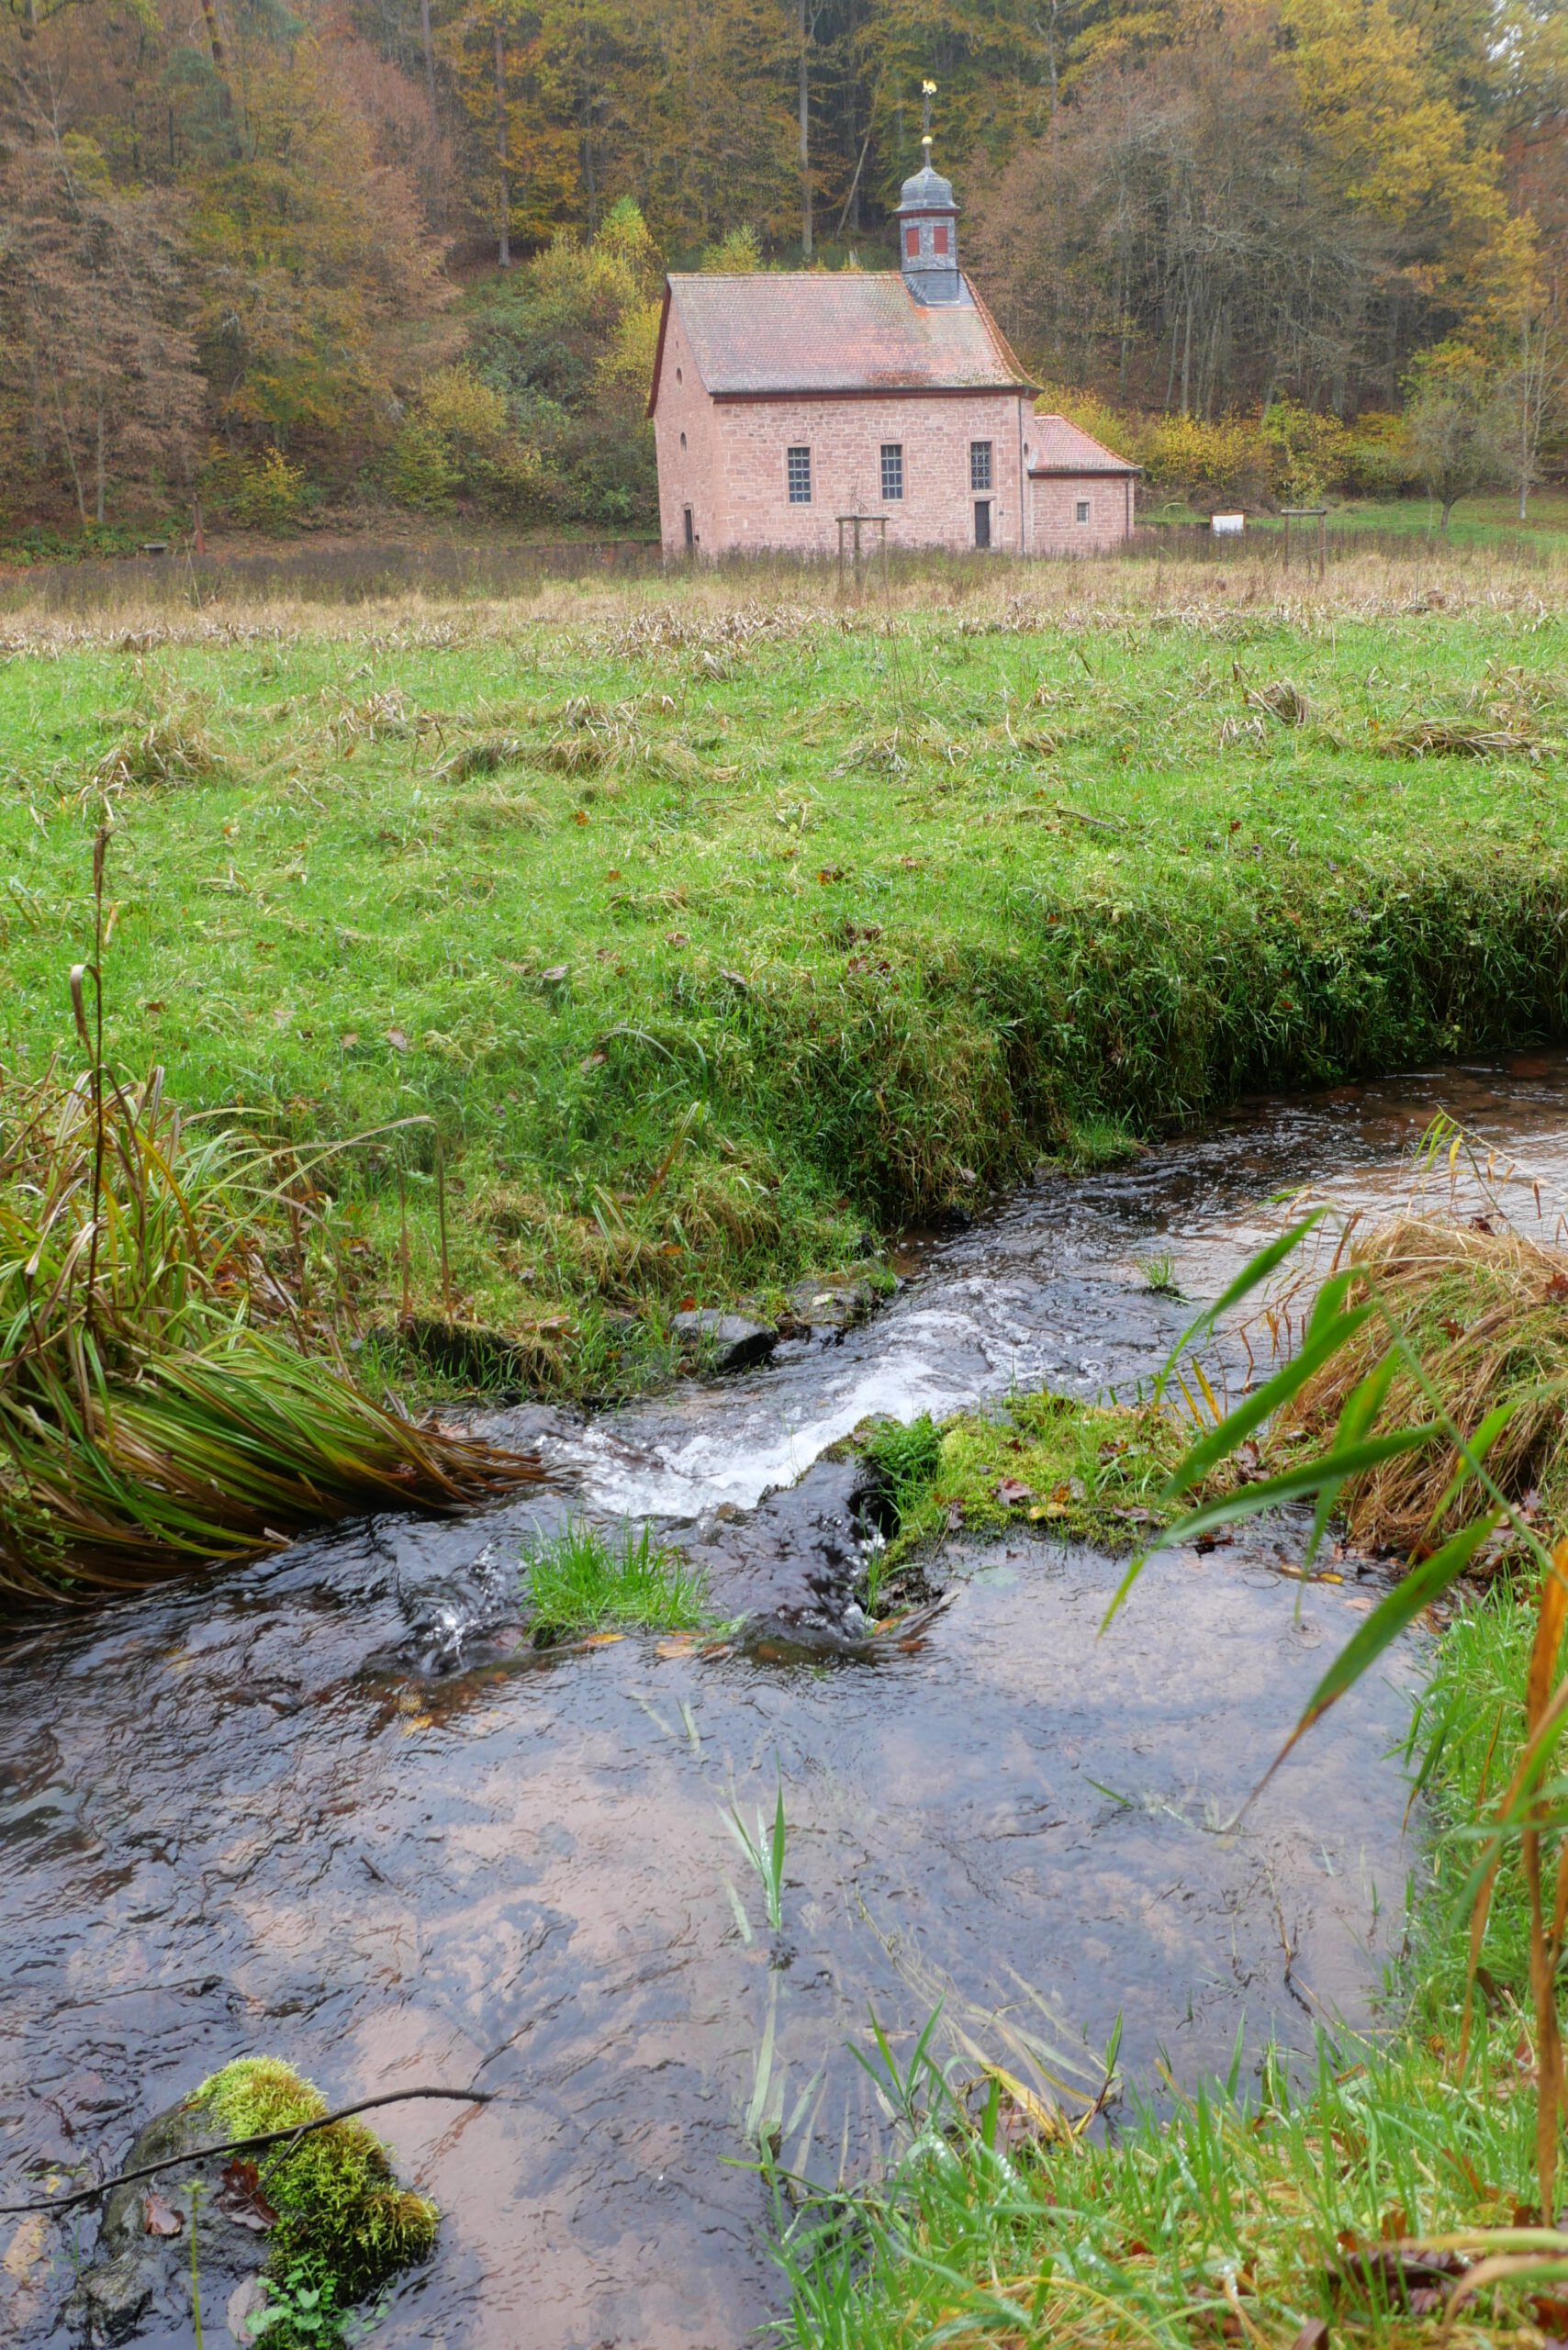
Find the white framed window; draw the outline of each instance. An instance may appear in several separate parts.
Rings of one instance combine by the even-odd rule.
[[[789,502],[792,504],[808,504],[812,502],[812,453],[809,446],[790,446],[787,452],[787,479]]]
[[[990,491],[992,487],[992,443],[989,441],[977,441],[970,443],[970,486],[972,491]]]
[[[903,444],[882,444],[880,451],[881,496],[884,502],[902,500],[904,493],[903,459]]]
[[[1076,503],[1076,522],[1081,525],[1090,523],[1091,519],[1091,505],[1089,499],[1078,499]]]

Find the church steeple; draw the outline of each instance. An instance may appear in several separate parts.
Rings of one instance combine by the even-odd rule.
[[[905,284],[915,299],[924,305],[958,302],[966,296],[958,263],[957,207],[951,185],[932,165],[931,100],[936,86],[927,80],[923,85],[924,106],[923,162],[921,170],[904,182],[898,214],[902,269]]]

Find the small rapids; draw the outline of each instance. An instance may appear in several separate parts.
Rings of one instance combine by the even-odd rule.
[[[1203,1557],[1179,1550],[1154,1561],[1108,1639],[1097,1633],[1122,1562],[1032,1536],[946,1548],[948,1605],[908,1641],[867,1643],[853,1595],[872,1528],[855,1466],[829,1449],[868,1413],[941,1413],[1024,1386],[1131,1393],[1305,1184],[1350,1206],[1397,1203],[1410,1188],[1410,1147],[1442,1108],[1550,1184],[1568,1169],[1568,1062],[1550,1055],[1259,1106],[1111,1173],[1039,1185],[968,1232],[910,1245],[901,1294],[858,1329],[782,1344],[770,1366],[592,1420],[528,1409],[494,1424],[542,1444],[577,1482],[571,1495],[527,1494],[459,1525],[384,1518],[343,1528],[204,1587],[172,1588],[27,1638],[0,1654],[0,1918],[8,1976],[0,2031],[1,2199],[17,2200],[58,2168],[117,2165],[140,2124],[234,2054],[274,2052],[317,2078],[334,2104],[408,2083],[476,2084],[497,2093],[485,2108],[394,2107],[380,2118],[403,2165],[447,2214],[437,2260],[394,2296],[377,2340],[451,2350],[736,2350],[778,2302],[747,2128],[780,2137],[784,2160],[824,2182],[873,2168],[885,2141],[868,2081],[846,2053],[872,2010],[905,2055],[934,2007],[979,2043],[1050,2046],[1067,2079],[1086,2082],[1119,2014],[1122,2071],[1151,2089],[1161,2055],[1179,2082],[1227,2067],[1238,2031],[1306,2046],[1317,2020],[1362,2021],[1406,1925],[1406,1781],[1397,1755],[1421,1659],[1418,1634],[1293,1758],[1238,1830],[1226,1825],[1372,1591],[1282,1578],[1300,1537],[1277,1522]],[[717,1608],[772,1628],[719,1656],[655,1638],[536,1652],[518,1629],[519,1550],[567,1507],[659,1519],[709,1568]],[[96,2223],[0,2222],[0,2334],[23,2346],[72,2340],[62,2307]],[[781,1784],[790,1829],[778,1933],[724,1816],[770,1814]],[[1160,1258],[1185,1298],[1153,1294],[1143,1267]],[[191,2333],[143,2332],[138,2340],[190,2350]]]

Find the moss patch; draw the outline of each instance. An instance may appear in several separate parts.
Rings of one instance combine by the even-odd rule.
[[[961,1414],[937,1427],[926,1416],[905,1427],[890,1424],[871,1431],[864,1449],[879,1472],[895,1522],[883,1566],[893,1568],[915,1548],[947,1530],[996,1531],[1020,1521],[1113,1550],[1144,1539],[1173,1514],[1159,1501],[1166,1481],[1190,1443],[1190,1431],[1156,1407],[1096,1406],[1048,1391],[1012,1397],[998,1414]]]
[[[269,2275],[279,2277],[308,2271],[343,2308],[365,2297],[400,2268],[427,2257],[434,2246],[439,2214],[432,2201],[398,2185],[386,2146],[363,2123],[351,2119],[311,2132],[278,2157],[270,2152],[262,2158],[263,2191],[279,2216],[270,2236]],[[205,2082],[196,2097],[229,2139],[259,2134],[320,2118],[330,2109],[318,2089],[281,2060],[261,2057],[237,2060]]]

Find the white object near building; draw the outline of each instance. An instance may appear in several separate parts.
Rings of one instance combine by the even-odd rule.
[[[1212,532],[1216,535],[1242,535],[1245,529],[1245,513],[1225,513],[1215,512],[1211,519]]]

